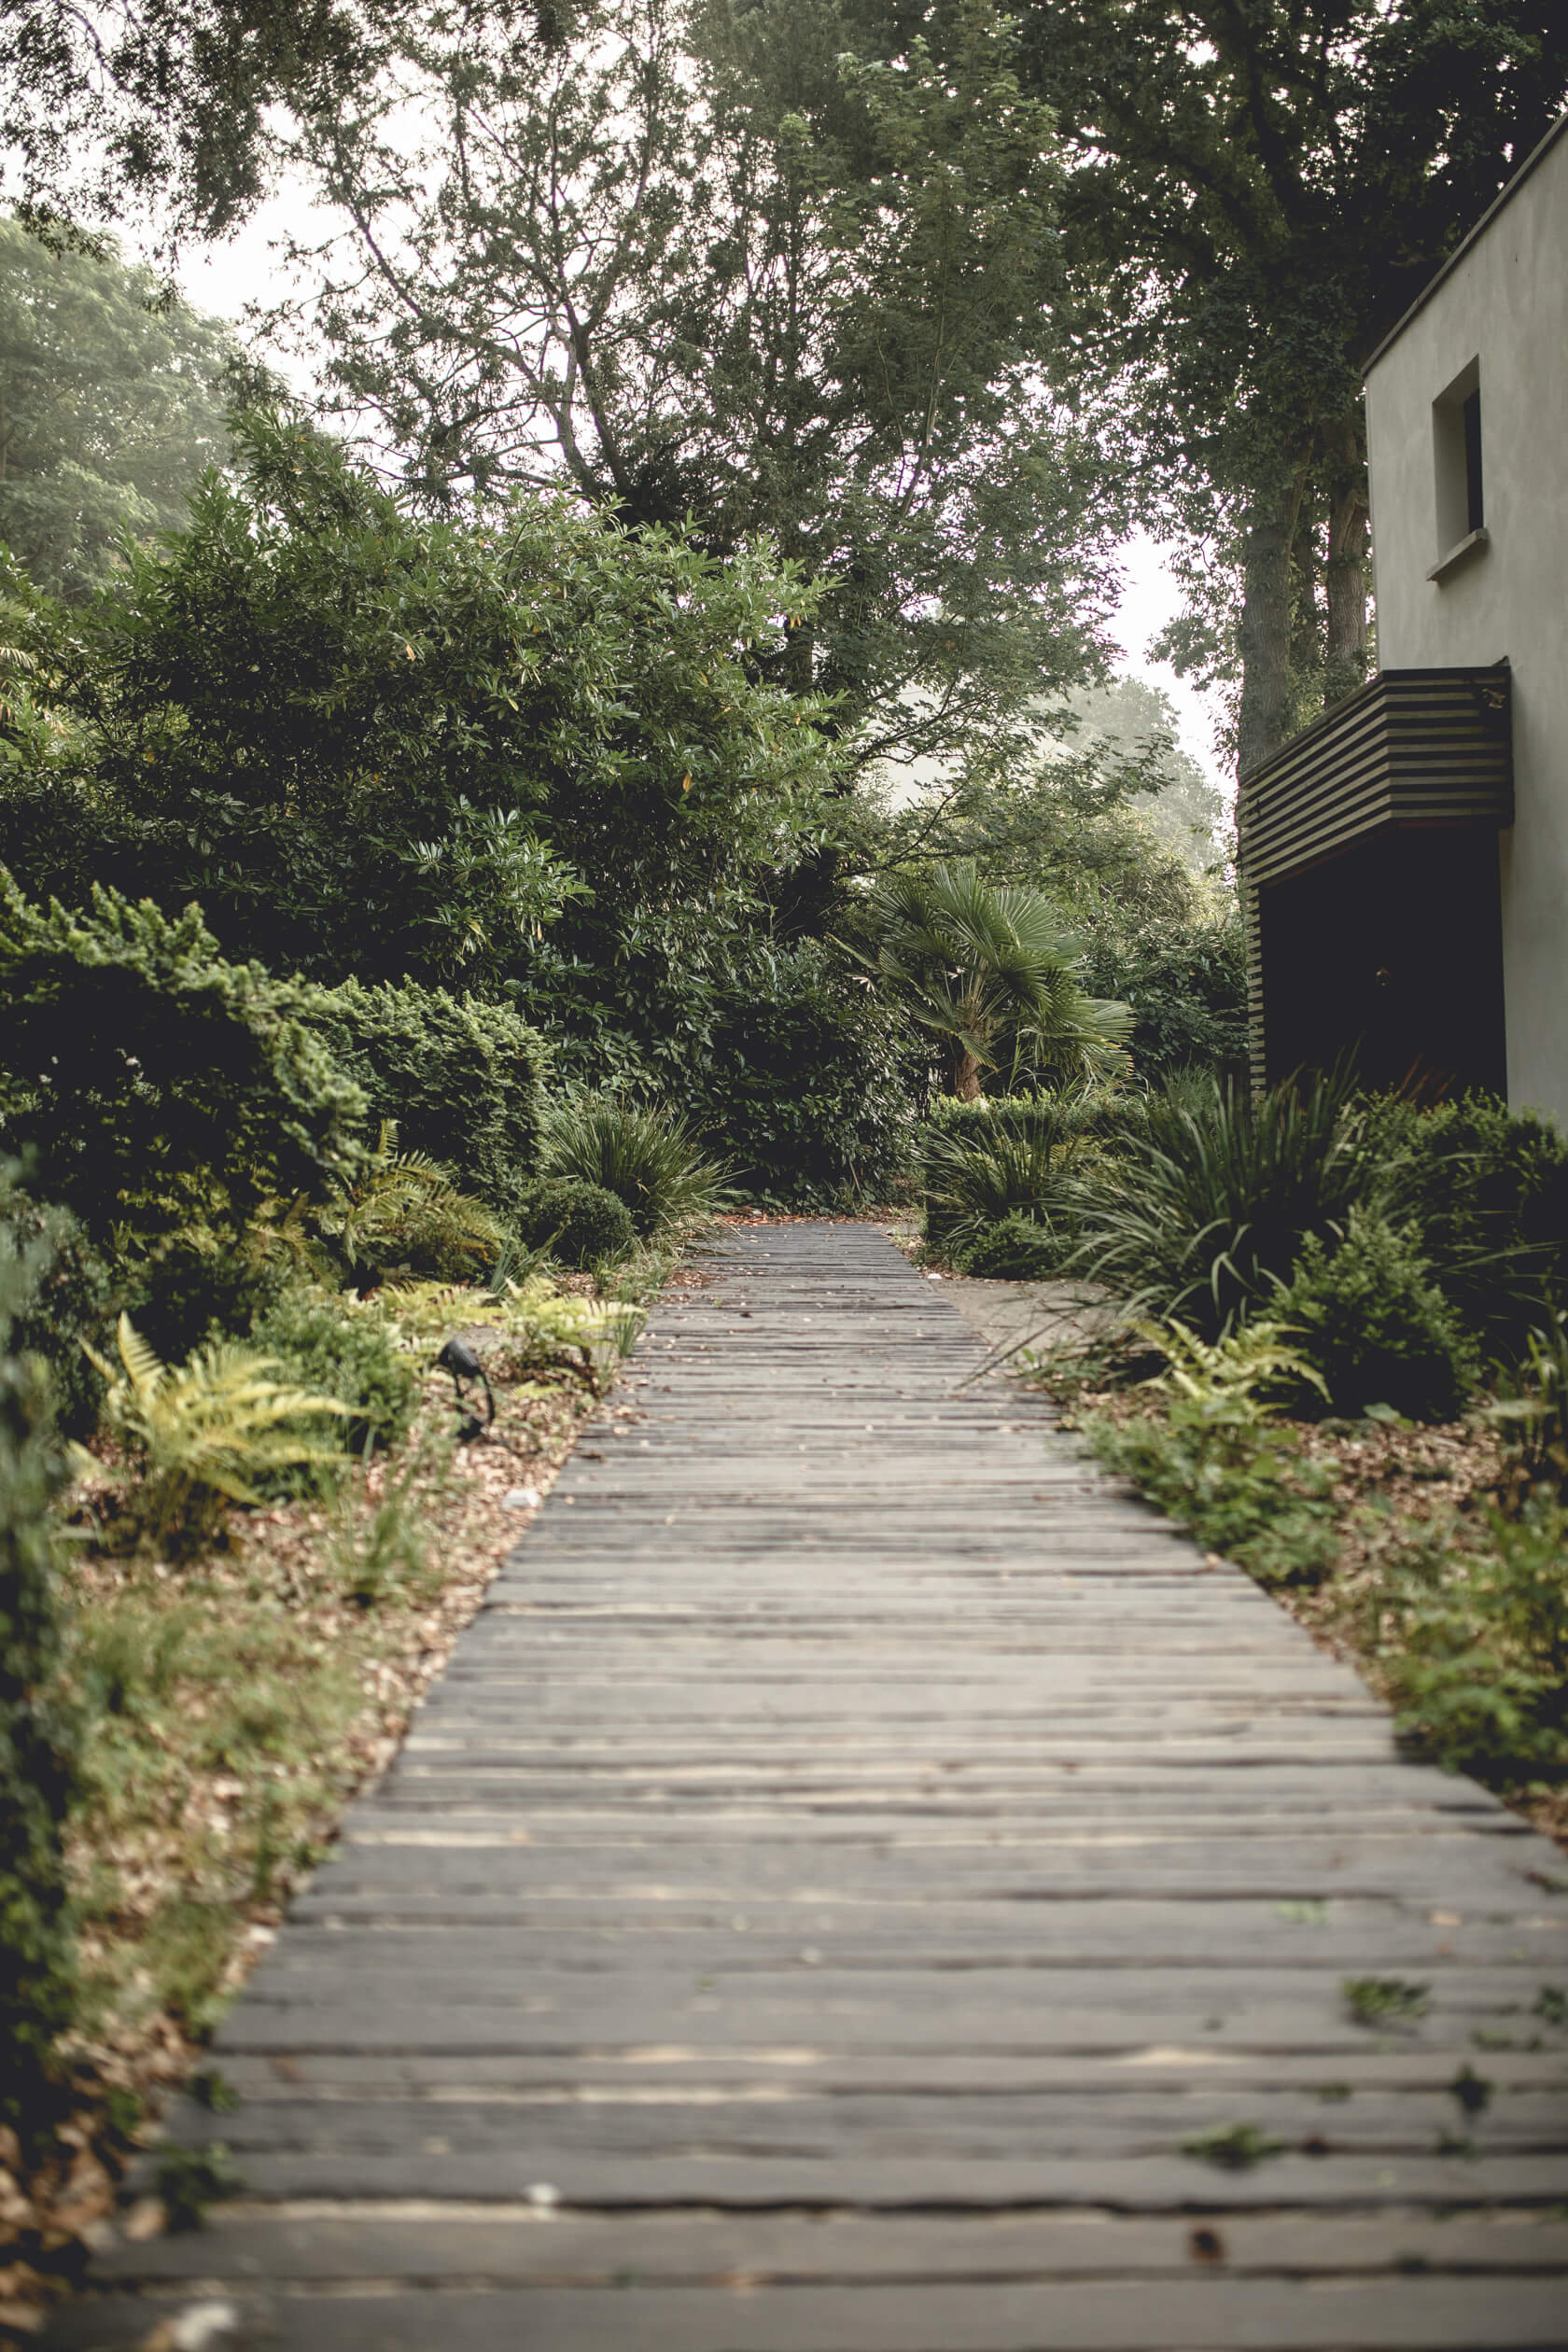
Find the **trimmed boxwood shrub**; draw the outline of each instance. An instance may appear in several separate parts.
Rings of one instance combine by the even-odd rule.
[[[0,2042],[7,2060],[0,2074],[0,2118],[24,2131],[42,2119],[49,2093],[49,2048],[72,2015],[74,1975],[65,1912],[62,1831],[74,1778],[74,1727],[49,1694],[60,1648],[55,1580],[57,1539],[49,1512],[65,1477],[50,1423],[47,1373],[38,1359],[16,1351],[17,1323],[35,1310],[39,1285],[48,1271],[48,1244],[0,1227]]]
[[[636,1233],[632,1214],[623,1199],[604,1186],[574,1176],[553,1176],[525,1187],[518,1198],[514,1213],[519,1237],[532,1248],[549,1247],[560,1264],[581,1269],[626,1256],[635,1246]]]
[[[544,1042],[512,1010],[414,984],[370,986],[352,981],[335,988],[313,990],[305,1016],[338,1065],[362,1088],[369,1106],[371,1135],[382,1120],[395,1123],[401,1151],[427,1155],[453,1171],[458,1183],[498,1210],[510,1208],[519,1183],[538,1169]]]

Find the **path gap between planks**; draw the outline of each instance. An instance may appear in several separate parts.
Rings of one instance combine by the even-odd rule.
[[[1475,1785],[1400,1758],[1383,1709],[1267,1597],[1087,1463],[1042,1403],[978,1372],[985,1345],[875,1227],[827,1223],[735,1230],[710,1257],[711,1287],[670,1297],[428,1699],[385,1785],[353,1807],[343,1837],[218,2035],[215,2060],[242,2098],[234,2114],[178,2113],[179,2137],[229,2144],[245,2188],[199,2234],[108,2248],[55,2336],[74,2347],[137,2344],[196,2300],[232,2303],[245,2345],[346,2352],[1201,2352],[1568,2346],[1568,1876],[1558,1853]],[[1341,1986],[1367,1976],[1427,1987],[1425,2013],[1379,2035],[1351,2022]],[[1249,2130],[1274,2151],[1236,2170],[1183,2152],[1184,2142]]]

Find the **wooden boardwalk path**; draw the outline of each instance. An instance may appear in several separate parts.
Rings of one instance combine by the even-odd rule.
[[[231,2301],[246,2345],[357,2352],[1182,2352],[1568,2345],[1568,1863],[1473,1784],[1400,1760],[1380,1707],[1268,1600],[1089,1467],[1040,1405],[974,1375],[985,1351],[943,1296],[873,1228],[819,1224],[736,1232],[709,1288],[661,1306],[620,1389],[489,1595],[383,1788],[366,1799],[217,2037],[238,2112],[178,2118],[185,2137],[228,2141],[246,2188],[201,2234],[111,2250],[57,2338],[75,2346],[133,2344],[196,2297]],[[1379,2033],[1351,2019],[1343,1981],[1374,1976],[1428,1987],[1425,2013]],[[1183,2145],[1243,2125],[1278,2148],[1249,2168],[1223,2169]]]

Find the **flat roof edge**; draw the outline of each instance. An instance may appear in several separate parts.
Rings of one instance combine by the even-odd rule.
[[[1365,363],[1362,372],[1364,381],[1479,239],[1568,128],[1568,111],[1564,112],[1543,136],[1482,216],[1446,259]]]

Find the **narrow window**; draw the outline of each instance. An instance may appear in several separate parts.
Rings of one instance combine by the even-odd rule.
[[[1480,393],[1478,383],[1463,400],[1462,409],[1465,469],[1467,531],[1475,531],[1482,526],[1484,517],[1483,499]]]
[[[1472,359],[1437,397],[1432,407],[1435,470],[1436,557],[1439,568],[1447,557],[1483,528],[1483,483],[1479,359]]]

